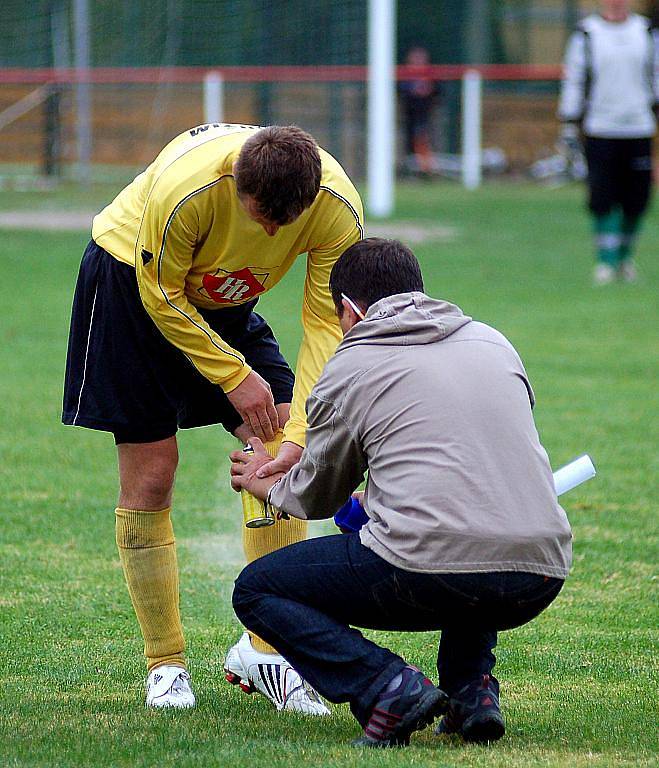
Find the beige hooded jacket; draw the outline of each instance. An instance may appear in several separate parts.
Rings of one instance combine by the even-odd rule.
[[[539,440],[532,414],[534,395],[519,356],[508,340],[495,330],[464,315],[458,307],[415,292],[388,297],[370,306],[365,318],[346,334],[307,400],[308,424],[306,448],[299,463],[270,491],[270,503],[298,518],[318,519],[331,517],[368,473],[364,505],[370,521],[360,530],[361,542],[390,563],[405,570],[441,573],[458,572],[523,571],[565,579],[571,563],[571,531],[565,514],[557,501],[548,457]]]

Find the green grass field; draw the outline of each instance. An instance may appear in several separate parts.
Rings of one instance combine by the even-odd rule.
[[[640,283],[591,288],[590,236],[580,188],[550,190],[527,186],[489,186],[471,195],[452,185],[402,186],[396,216],[454,227],[453,241],[416,245],[429,293],[458,302],[466,312],[501,329],[519,349],[535,388],[537,425],[555,468],[585,451],[593,456],[600,475],[562,499],[576,535],[573,573],[556,603],[534,623],[500,637],[497,668],[508,727],[506,738],[491,748],[470,746],[425,732],[414,736],[410,749],[359,753],[347,746],[358,730],[345,705],[335,706],[331,719],[313,720],[276,714],[264,698],[246,696],[223,682],[223,653],[241,632],[230,608],[231,583],[241,566],[239,499],[229,489],[227,455],[233,442],[216,427],[182,433],[174,518],[180,551],[182,611],[198,708],[179,714],[144,710],[142,648],[114,546],[115,454],[110,435],[60,426],[59,417],[69,311],[78,262],[88,233],[5,231],[1,233],[0,430],[0,628],[0,766],[138,766],[161,765],[237,767],[308,766],[644,766],[657,765],[657,509],[656,500],[657,398],[659,216],[650,215],[639,247]],[[298,314],[304,270],[302,261],[278,289],[261,302],[291,360],[299,340]],[[72,201],[66,190],[55,195],[0,193],[0,208],[96,207],[110,197],[108,189],[94,189]],[[434,672],[435,635],[372,634],[429,672]],[[313,533],[327,533],[330,524],[312,525]]]

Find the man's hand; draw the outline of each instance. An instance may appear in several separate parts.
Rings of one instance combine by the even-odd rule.
[[[232,462],[231,469],[231,485],[234,491],[238,492],[244,489],[258,498],[265,500],[270,489],[282,475],[281,473],[262,479],[257,477],[257,471],[265,464],[272,461],[259,438],[253,437],[250,442],[254,452],[250,453],[240,450],[232,452],[230,456]]]
[[[272,441],[279,426],[279,421],[270,386],[257,372],[251,371],[244,381],[233,390],[226,394],[229,400],[244,421],[250,428],[254,435],[264,441]]]
[[[257,471],[257,478],[266,478],[278,473],[285,473],[294,465],[299,462],[301,456],[303,451],[302,447],[292,442],[287,441],[283,442],[275,459],[271,459],[268,463],[263,464]]]

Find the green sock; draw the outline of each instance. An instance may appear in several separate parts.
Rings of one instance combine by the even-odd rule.
[[[633,249],[640,226],[641,216],[633,216],[625,215],[622,220],[621,229],[622,234],[619,250],[619,258],[620,262],[624,261],[632,257]]]
[[[596,250],[597,260],[602,263],[605,263],[613,267],[617,267],[620,256],[622,237],[621,226],[622,228],[621,213],[617,210],[613,210],[605,214],[598,214],[594,216]]]

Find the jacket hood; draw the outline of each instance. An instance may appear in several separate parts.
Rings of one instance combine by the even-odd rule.
[[[358,343],[385,345],[418,345],[436,342],[447,337],[471,321],[471,317],[464,315],[459,307],[446,301],[434,299],[420,292],[411,292],[390,296],[380,300],[369,307],[364,319],[351,328],[338,347],[337,352]]]

